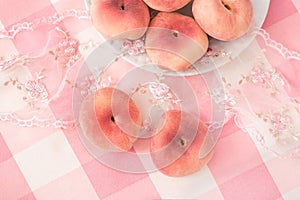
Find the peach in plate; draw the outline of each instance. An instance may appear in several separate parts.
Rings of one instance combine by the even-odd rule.
[[[147,29],[150,19],[149,9],[145,3],[141,0],[96,0],[91,4],[90,11],[93,24],[97,30],[102,34],[102,36],[109,39],[117,36],[119,38],[124,39],[124,38],[132,40],[137,39],[143,36]]]
[[[208,38],[205,32],[201,28],[194,20],[193,18],[177,13],[160,12],[151,20],[150,25],[145,37],[145,42],[146,50],[147,54],[152,62],[156,64],[160,67],[173,71],[182,71],[186,69],[197,60],[203,56],[206,52],[208,47]]]
[[[229,41],[234,40],[244,35],[249,29],[252,23],[253,17],[253,9],[252,5],[251,0],[194,0],[192,8],[192,12],[194,17],[197,22],[207,34],[219,40],[225,41]]]
[[[170,12],[175,11],[183,7],[188,4],[191,0],[144,0],[145,3],[150,7],[156,10],[161,11]]]

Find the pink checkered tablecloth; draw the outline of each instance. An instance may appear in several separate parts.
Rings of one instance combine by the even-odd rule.
[[[107,199],[197,199],[217,200],[221,199],[232,200],[242,199],[275,200],[280,199],[295,200],[300,199],[300,167],[299,150],[290,157],[283,157],[273,151],[278,149],[271,145],[266,146],[259,144],[261,140],[256,138],[262,135],[249,134],[256,124],[249,122],[250,117],[232,115],[224,126],[222,134],[216,146],[213,158],[201,171],[191,176],[179,178],[168,177],[159,172],[136,174],[120,172],[103,165],[92,157],[83,146],[74,126],[73,128],[72,99],[73,87],[69,86],[74,80],[83,61],[92,43],[99,40],[85,9],[84,0],[12,0],[8,1],[0,0],[0,68],[0,200],[27,199]],[[299,82],[300,74],[300,29],[300,0],[271,0],[268,15],[260,32],[264,37],[258,36],[238,59],[226,66],[220,67],[220,73],[233,85],[244,91],[250,102],[252,109],[261,114],[266,106],[287,104],[281,114],[268,118],[262,114],[257,117],[273,123],[273,129],[258,129],[261,134],[274,129],[292,133],[284,123],[293,122],[295,143],[293,147],[299,147],[300,101],[300,86]],[[273,101],[269,101],[259,96],[269,91],[242,81],[240,74],[251,72],[247,80],[266,82],[263,78],[279,74],[287,85],[275,88],[281,94]],[[67,66],[71,62],[60,57],[57,46],[64,34],[68,34],[68,38],[75,38],[73,45],[77,47],[76,40],[82,44],[77,53],[71,48],[69,52],[75,64]],[[258,70],[242,70],[243,65],[251,66],[251,56],[258,51],[264,52],[262,60],[269,67],[271,75]],[[266,31],[273,40],[282,44],[277,50],[270,48],[276,44],[268,41]],[[38,55],[34,62],[28,59],[29,55]],[[290,146],[286,149],[280,149],[280,153],[289,151]],[[66,31],[60,31],[54,27],[59,27]],[[29,120],[22,121],[18,116]],[[7,63],[8,59],[15,64]],[[274,97],[273,92],[268,98]],[[57,63],[64,65],[59,67]],[[269,138],[265,138],[267,144]],[[39,118],[49,120],[43,121]]]

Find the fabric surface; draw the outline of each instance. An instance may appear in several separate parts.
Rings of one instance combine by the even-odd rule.
[[[262,29],[258,29],[256,39],[235,59],[219,69],[225,85],[227,116],[227,122],[224,127],[220,138],[214,149],[215,153],[209,164],[196,174],[180,178],[168,177],[159,172],[135,174],[122,172],[103,165],[90,155],[82,143],[74,125],[72,98],[74,89],[73,84],[92,46],[97,44],[100,40],[85,10],[84,0],[42,0],[8,1],[0,0],[0,33],[7,36],[0,38],[0,180],[0,199],[42,199],[175,199],[206,199],[210,200],[253,199],[275,200],[280,199],[295,200],[300,198],[300,145],[298,139],[300,135],[300,86],[299,82],[300,74],[300,37],[300,0],[271,0],[269,11]],[[201,92],[201,84],[192,76],[187,80],[197,89],[200,105],[206,105],[206,101]],[[16,63],[13,68],[9,68],[8,59]],[[30,55],[32,60],[27,60],[26,55]],[[66,16],[62,21],[58,16]],[[280,45],[271,41],[277,41]]]

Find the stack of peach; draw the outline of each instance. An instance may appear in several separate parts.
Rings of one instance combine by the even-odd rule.
[[[112,38],[118,36],[126,37],[127,39],[134,40],[140,38],[145,35],[145,39],[146,47],[160,47],[158,48],[146,48],[147,53],[152,62],[163,68],[174,71],[183,71],[205,54],[209,45],[209,40],[207,35],[218,40],[227,41],[235,40],[243,35],[248,31],[253,19],[253,10],[251,0],[195,0],[191,2],[193,0],[95,0],[91,7],[91,14],[93,23],[97,30],[106,38]],[[177,11],[190,3],[192,3],[192,17],[183,15],[175,11]],[[199,48],[195,51],[191,51],[190,43],[184,43],[181,37],[186,37],[193,41]],[[177,52],[189,52],[189,55],[180,55],[172,54],[165,49]],[[154,18],[150,19],[149,9],[158,11],[158,13]],[[167,34],[157,30],[160,29],[168,29],[171,34]],[[180,47],[180,51],[175,48]]]
[[[145,36],[145,46],[155,46],[163,44],[160,48],[145,48],[150,59],[161,67],[175,71],[185,70],[195,61],[204,55],[208,48],[209,42],[208,35],[219,40],[230,41],[240,37],[248,31],[253,17],[253,10],[250,0],[194,0],[192,7],[193,17],[181,15],[176,11],[188,4],[192,0],[95,0],[92,5],[91,10],[92,21],[97,30],[106,38],[110,38],[123,36],[131,41]],[[131,97],[124,92],[115,88],[101,88],[93,95],[87,96],[82,105],[79,120],[83,130],[91,141],[100,148],[110,151],[130,151],[134,144],[139,138],[139,133],[142,126],[141,108],[138,107]],[[167,110],[161,120],[163,124],[157,127],[156,131],[150,139],[150,150],[153,162],[162,173],[171,176],[185,176],[199,171],[212,158],[212,152],[203,158],[198,157],[208,131],[208,127],[191,114],[178,110]],[[164,47],[173,49],[180,52],[187,52],[185,56],[175,54],[165,51]],[[149,8],[159,12],[156,16],[150,19]],[[158,31],[157,28],[163,29],[169,31]],[[187,37],[191,42],[185,42]],[[196,44],[197,48],[190,47]]]

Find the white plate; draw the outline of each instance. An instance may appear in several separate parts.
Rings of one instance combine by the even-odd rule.
[[[200,74],[208,72],[222,66],[227,63],[232,59],[238,56],[243,50],[249,46],[251,42],[255,39],[255,35],[250,33],[257,28],[261,27],[264,21],[268,11],[270,0],[252,0],[253,7],[254,11],[254,17],[253,22],[249,30],[249,33],[233,41],[227,42],[220,41],[215,39],[211,38],[210,39],[209,47],[216,53],[221,54],[218,56],[211,56],[201,59],[194,64],[194,68],[189,69],[181,72],[167,72],[157,67],[148,68],[148,70],[158,73],[163,73],[167,75],[176,75],[174,76],[182,75],[186,76]],[[127,59],[134,64],[141,65],[141,60],[145,60],[146,55],[144,54],[138,56],[132,57]],[[182,9],[179,10],[179,12],[191,16],[191,8],[192,2],[186,6]],[[87,10],[90,6],[93,0],[84,0]]]

